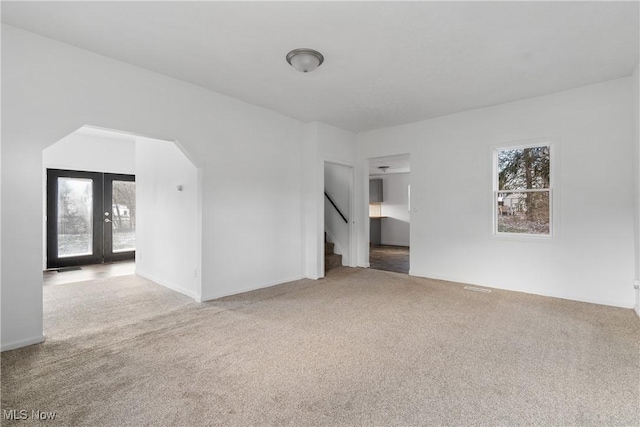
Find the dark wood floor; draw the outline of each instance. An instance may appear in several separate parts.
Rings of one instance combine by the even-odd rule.
[[[370,268],[381,270],[403,273],[408,274],[409,272],[409,247],[382,245],[370,246],[370,255],[369,260],[370,264]]]
[[[80,270],[74,270],[61,272],[53,271],[45,271],[43,274],[43,285],[53,285],[77,282],[126,275],[135,274],[135,261],[131,260],[104,264],[82,266]]]

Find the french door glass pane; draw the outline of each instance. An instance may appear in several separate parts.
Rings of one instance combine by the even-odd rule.
[[[122,252],[135,250],[135,215],[136,211],[135,198],[135,182],[129,181],[118,181],[114,180],[112,187],[112,240],[113,252]]]
[[[87,255],[93,255],[93,181],[89,179],[59,177],[57,182],[58,190],[58,216],[57,220],[58,230],[58,257],[65,257]]]

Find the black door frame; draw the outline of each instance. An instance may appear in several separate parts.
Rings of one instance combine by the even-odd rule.
[[[135,176],[131,175],[56,169],[47,169],[47,269],[55,268],[93,264],[131,259],[135,259],[135,251],[112,252],[112,235],[111,222],[105,222],[105,219],[112,219],[111,210],[111,203],[104,207],[104,200],[112,200],[112,185],[105,185],[107,181],[135,181]],[[59,258],[57,253],[58,249],[57,216],[58,186],[58,177],[64,177],[90,179],[93,181],[92,189],[93,203],[93,254],[85,255]],[[109,212],[108,217],[104,212]]]

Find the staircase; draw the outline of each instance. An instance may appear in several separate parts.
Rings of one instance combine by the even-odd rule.
[[[337,267],[342,266],[342,255],[334,253],[334,243],[327,241],[327,234],[325,231],[325,273],[331,269]]]

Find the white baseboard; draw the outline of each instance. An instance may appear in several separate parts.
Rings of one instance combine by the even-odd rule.
[[[44,334],[39,336],[24,340],[15,341],[10,343],[4,344],[1,345],[0,351],[4,352],[5,351],[12,350],[32,345],[41,343],[45,341]]]
[[[496,289],[542,296],[581,302],[630,309],[634,308],[633,304],[623,303],[616,301],[585,297],[578,295],[559,293],[553,293],[546,290],[538,289],[523,289],[499,287],[492,285],[470,281],[459,278],[435,274],[417,272],[410,270],[409,275],[419,277],[430,278],[432,279],[479,286],[491,289]]]
[[[256,290],[270,287],[287,283],[299,280],[306,279],[305,275],[300,275],[294,277],[282,280],[283,281],[268,282],[256,285],[253,285],[237,289],[237,290],[222,292],[215,292],[201,297],[200,302],[208,301],[239,294]]]
[[[144,278],[160,285],[169,289],[190,297],[197,301],[199,300],[195,292],[173,284],[169,283],[151,275],[144,272],[136,268],[135,274],[140,276]]]

